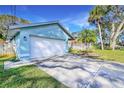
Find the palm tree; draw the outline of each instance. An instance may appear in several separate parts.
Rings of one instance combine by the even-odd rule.
[[[88,49],[88,45],[91,43],[95,43],[96,41],[96,36],[95,32],[91,30],[86,29],[82,31],[81,32],[78,38],[78,41],[82,43],[85,43],[86,47],[86,51]]]
[[[101,49],[104,50],[103,42],[101,29],[102,18],[104,14],[105,16],[105,11],[104,10],[101,6],[97,6],[90,12],[90,16],[88,20],[90,23],[97,25],[98,28],[100,41],[101,45]]]

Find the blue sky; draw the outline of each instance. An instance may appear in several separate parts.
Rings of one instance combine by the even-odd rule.
[[[72,32],[80,31],[83,28],[92,28],[87,21],[89,14],[89,13],[93,8],[94,6],[83,5],[77,6],[76,5],[72,6],[68,5],[69,6],[42,6],[44,5],[38,6],[30,6],[26,5],[28,6],[16,6],[16,16],[26,19],[32,22],[32,23],[41,22],[54,21],[59,20],[66,28],[67,29],[71,31]],[[0,14],[12,14],[11,6],[0,6]]]

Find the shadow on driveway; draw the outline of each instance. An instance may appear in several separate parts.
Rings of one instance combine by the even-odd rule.
[[[82,58],[81,56],[75,55],[66,55],[64,56],[51,58],[48,60],[42,61],[38,61],[41,62],[37,64],[38,67],[46,72],[64,84],[69,87],[80,88],[84,87],[99,88],[106,87],[104,88],[113,87],[124,87],[124,65],[115,63],[112,63],[100,60],[97,60],[89,58]]]

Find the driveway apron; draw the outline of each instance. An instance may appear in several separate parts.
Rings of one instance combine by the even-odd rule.
[[[92,59],[90,58],[82,58],[81,56],[68,54],[69,55],[66,55],[58,57],[54,57],[47,60],[41,61],[39,61],[39,63],[37,65],[39,68],[46,72],[53,77],[67,86],[73,88],[89,88],[87,87],[94,88],[98,88],[119,87],[124,87],[124,66],[123,64],[119,64],[105,61]]]

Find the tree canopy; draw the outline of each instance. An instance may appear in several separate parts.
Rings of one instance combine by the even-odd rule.
[[[116,45],[117,40],[124,30],[124,6],[118,5],[109,5],[105,6],[97,6],[90,12],[89,21],[91,23],[95,25],[96,25],[96,28],[97,26],[99,32],[99,36],[101,43],[101,45],[103,40],[101,39],[107,40],[108,43],[109,41],[110,48],[114,50]],[[105,38],[106,36],[107,38],[107,39]]]
[[[86,29],[82,31],[81,32],[78,38],[78,41],[84,43],[95,43],[96,41],[96,35],[94,31],[87,29]]]
[[[88,21],[92,24],[94,24],[97,28],[98,26],[99,37],[102,51],[104,48],[103,43],[102,30],[102,25],[101,25],[103,22],[103,16],[105,16],[106,12],[106,11],[103,7],[99,6],[96,6],[90,13],[90,15]]]
[[[5,39],[6,39],[8,28],[9,30],[9,26],[13,25],[22,24],[27,24],[31,23],[27,20],[21,18],[15,17],[17,16],[7,15],[0,15],[0,38]]]

